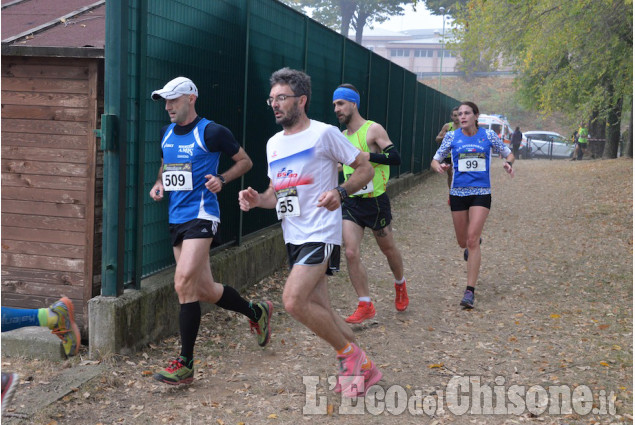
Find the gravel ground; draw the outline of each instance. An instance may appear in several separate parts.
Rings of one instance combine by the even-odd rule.
[[[378,315],[371,322],[354,328],[358,341],[385,374],[373,396],[349,405],[329,390],[329,378],[337,373],[333,350],[285,313],[280,302],[284,271],[258,283],[245,294],[250,298],[269,298],[275,305],[272,341],[266,349],[259,349],[244,317],[218,310],[204,316],[197,345],[197,374],[193,385],[174,388],[156,382],[149,376],[178,352],[178,337],[169,338],[130,357],[115,356],[100,361],[107,371],[28,420],[5,416],[6,423],[67,424],[295,424],[300,423],[381,424],[500,424],[535,423],[556,424],[632,424],[633,408],[632,260],[633,256],[632,163],[631,159],[575,161],[517,161],[515,179],[510,179],[498,165],[492,173],[493,205],[483,233],[483,258],[474,311],[458,307],[467,280],[462,251],[456,243],[449,211],[445,176],[431,175],[420,185],[393,199],[394,233],[404,259],[411,305],[406,312],[396,313],[393,302],[394,292],[387,262],[367,232],[362,251]],[[17,370],[22,378],[9,414],[18,414],[37,385],[54,381],[60,364],[3,358],[3,370]],[[343,264],[343,271],[329,281],[333,306],[345,317],[353,312],[357,301]],[[571,411],[558,412],[558,403],[544,404],[542,396],[558,388],[575,398]],[[64,368],[91,363],[79,357],[65,362]],[[492,399],[495,415],[487,410]],[[453,390],[452,382],[463,385]]]

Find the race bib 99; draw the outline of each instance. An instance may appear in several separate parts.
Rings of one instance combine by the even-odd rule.
[[[486,154],[481,152],[481,153],[476,152],[474,153],[463,153],[459,154],[458,164],[458,168],[460,172],[486,172]]]

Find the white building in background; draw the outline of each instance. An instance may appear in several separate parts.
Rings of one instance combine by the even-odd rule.
[[[442,42],[442,29],[429,29],[409,30],[397,32],[380,29],[373,30],[365,30],[362,40],[362,45],[367,48],[416,74],[419,79],[427,77],[438,76],[441,71],[443,75],[458,75],[456,68],[457,59],[452,52],[445,48]],[[449,37],[446,32],[446,42]],[[354,35],[350,38],[355,39]]]
[[[365,30],[362,40],[362,45],[367,48],[416,74],[418,79],[437,77],[441,75],[446,76],[455,76],[464,75],[464,72],[457,69],[457,58],[452,51],[447,49],[443,42],[442,29],[427,29],[407,30],[396,32],[378,28],[371,30]],[[511,66],[501,66],[495,71],[473,73],[477,76],[498,76],[514,74]],[[446,43],[452,39],[452,35],[448,33],[448,28],[446,27],[445,39]],[[355,39],[354,34],[350,38]]]

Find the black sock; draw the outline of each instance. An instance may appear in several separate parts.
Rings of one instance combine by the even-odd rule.
[[[252,305],[252,303],[242,298],[238,292],[232,287],[223,285],[224,290],[222,295],[216,305],[224,309],[234,311],[243,314],[251,320],[257,322],[260,318],[262,314],[262,310]]]
[[[201,312],[200,303],[197,301],[192,303],[181,304],[179,319],[181,338],[181,342],[182,346],[181,351],[181,356],[185,357],[187,367],[190,367],[193,360],[193,351],[200,324],[201,316]]]
[[[467,286],[466,288],[467,290],[472,292],[473,293],[475,292],[475,288],[472,286]]]

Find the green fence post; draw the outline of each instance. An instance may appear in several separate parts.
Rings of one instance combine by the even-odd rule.
[[[133,199],[137,200],[133,204],[136,211],[131,215],[135,221],[132,227],[136,229],[133,235],[133,253],[132,270],[134,289],[140,290],[143,267],[144,225],[144,204],[147,196],[144,190],[145,158],[145,143],[146,133],[145,128],[146,106],[146,95],[145,90],[147,78],[147,21],[148,9],[147,0],[138,0],[137,29],[136,67],[138,71],[135,82],[138,100],[135,104],[135,135],[137,146],[137,161],[133,167],[137,173],[136,186],[132,189],[135,193]]]
[[[403,128],[404,124],[405,106],[406,84],[406,70],[404,67],[402,70],[402,85],[401,104],[401,108],[400,133],[399,137],[400,145],[400,149],[403,153],[404,141],[404,135]],[[400,164],[398,167],[398,176],[402,176],[402,167]],[[403,160],[402,163],[403,165]]]
[[[410,167],[412,174],[416,174],[415,166],[416,144],[417,119],[418,101],[418,97],[419,83],[415,79],[415,86],[414,99],[415,99],[413,111],[412,110],[413,115],[412,132],[413,136],[411,142],[411,156],[410,161],[411,165]]]
[[[125,222],[125,206],[126,120],[125,92],[127,77],[126,59],[127,55],[127,2],[109,1],[106,5],[105,85],[104,115],[106,119],[102,123],[102,131],[107,137],[102,137],[102,147],[104,151],[102,267],[102,282],[101,295],[106,296],[120,296],[123,292],[123,274],[124,270],[123,249]]]
[[[245,11],[246,15],[245,20],[245,30],[246,34],[245,39],[245,54],[244,77],[243,83],[244,91],[243,98],[242,135],[241,145],[246,151],[246,139],[248,115],[247,106],[248,108],[248,91],[249,75],[250,53],[249,44],[250,46],[251,20],[251,0],[246,0],[246,4]],[[237,245],[241,246],[243,237],[243,225],[245,212],[240,210],[239,220],[236,238]],[[240,176],[241,189],[245,188],[245,175]]]
[[[372,66],[372,58],[373,52],[369,50],[368,53],[368,59],[367,66],[368,70],[367,75],[367,97],[365,103],[364,101],[365,107],[365,113],[364,117],[368,118],[370,110],[370,105],[369,107],[370,101],[371,86]]]

